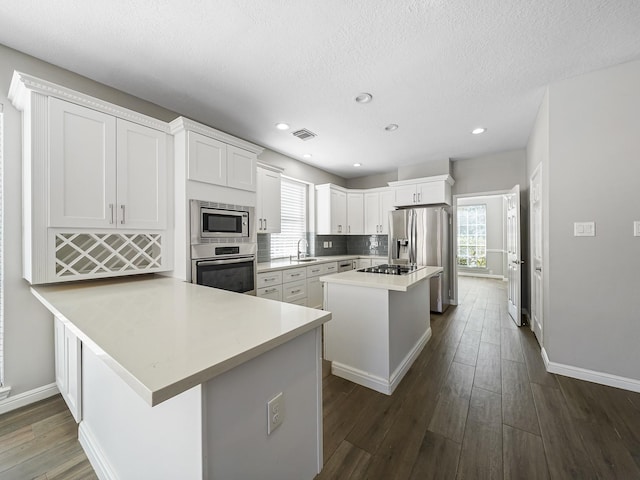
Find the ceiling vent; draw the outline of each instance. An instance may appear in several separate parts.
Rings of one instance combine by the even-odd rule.
[[[301,129],[291,133],[293,134],[293,135],[300,139],[304,141],[314,138],[318,135],[306,129]]]

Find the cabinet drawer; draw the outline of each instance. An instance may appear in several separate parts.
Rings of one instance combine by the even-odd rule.
[[[288,269],[283,271],[282,281],[283,283],[296,281],[306,279],[306,267],[296,268]]]
[[[332,262],[330,263],[322,264],[323,269],[322,274],[328,274],[337,273],[338,269],[337,262]]]
[[[320,264],[316,265],[306,267],[306,277],[309,278],[313,277],[318,276],[324,273],[323,269],[324,265]]]
[[[283,278],[282,271],[275,271],[271,272],[257,273],[257,288],[259,288],[282,284]]]
[[[295,282],[287,283],[283,285],[283,302],[293,303],[298,300],[305,299],[307,295],[306,284],[306,280],[303,280]]]
[[[257,297],[270,299],[280,301],[282,301],[282,285],[274,285],[276,286],[265,287],[257,289],[256,294]]]

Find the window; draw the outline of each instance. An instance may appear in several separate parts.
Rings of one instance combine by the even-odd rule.
[[[283,177],[281,180],[281,233],[277,234],[272,234],[270,238],[271,249],[270,254],[271,258],[279,258],[286,257],[297,254],[297,247],[298,241],[302,238],[307,239],[307,206],[308,188],[307,184],[291,179]]]
[[[486,205],[458,206],[458,254],[458,266],[470,268],[486,268],[487,264],[486,253]]]

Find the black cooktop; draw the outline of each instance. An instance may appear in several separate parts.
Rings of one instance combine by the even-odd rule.
[[[406,275],[414,272],[425,267],[421,266],[413,265],[394,265],[384,264],[382,265],[374,266],[362,269],[356,271],[367,273],[373,273],[393,275]]]

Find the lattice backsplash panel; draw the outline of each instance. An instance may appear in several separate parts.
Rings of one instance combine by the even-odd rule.
[[[157,270],[161,268],[162,254],[162,234],[138,233],[134,234],[98,233],[56,233],[55,240],[56,277],[80,276],[128,272],[132,273]]]

